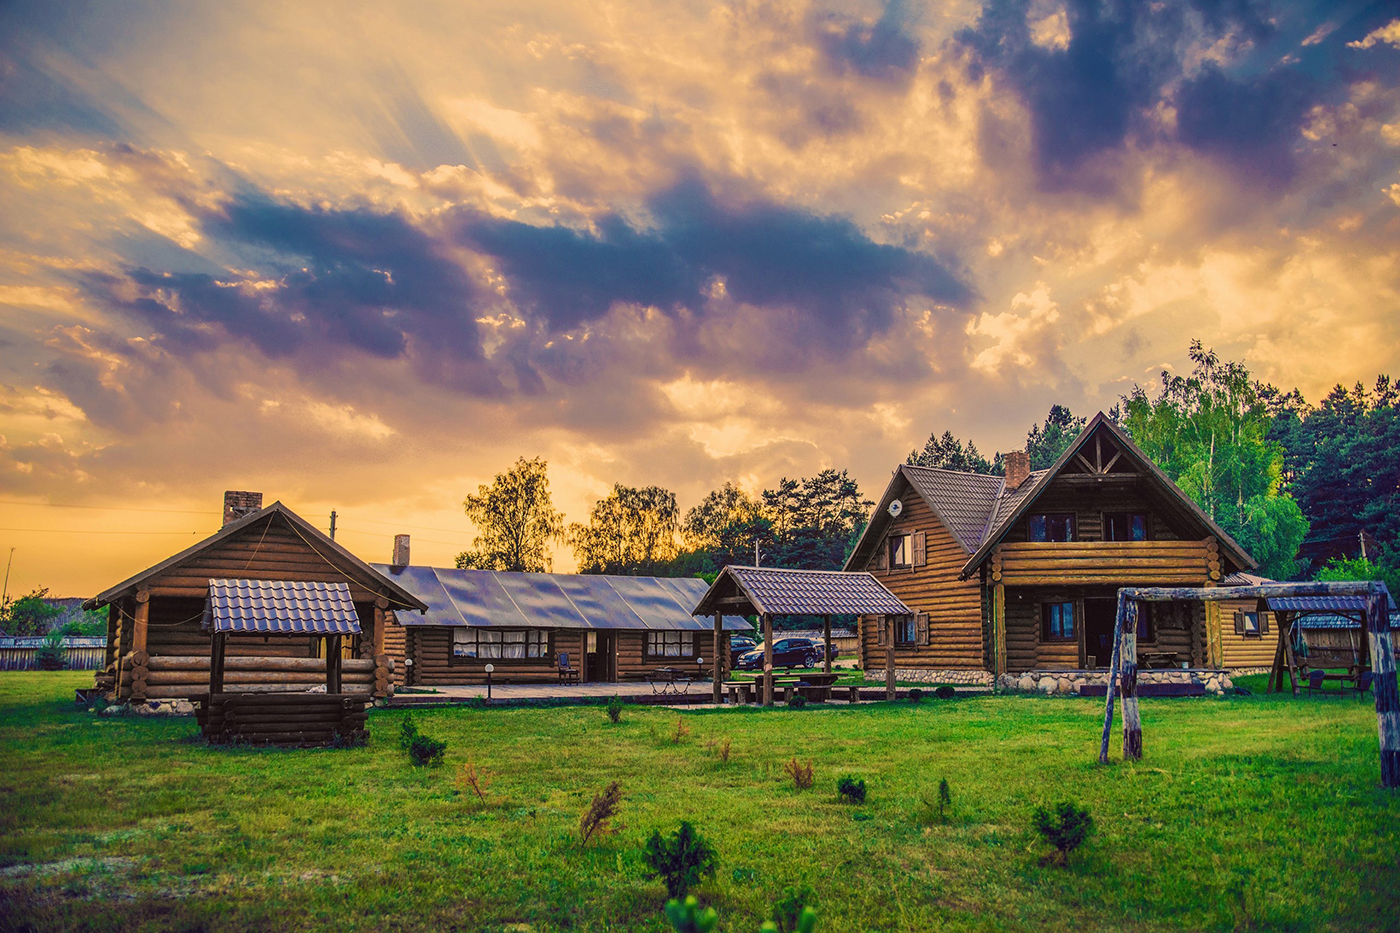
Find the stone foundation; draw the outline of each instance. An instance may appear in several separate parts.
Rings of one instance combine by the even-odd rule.
[[[1081,686],[1089,685],[1102,686],[1108,683],[1108,671],[1062,670],[1038,670],[1017,674],[1006,674],[997,679],[997,689],[1009,692],[1078,695]],[[1202,685],[1208,694],[1220,696],[1233,689],[1230,671],[1194,669],[1166,669],[1162,670],[1139,670],[1138,683],[1189,683]]]
[[[991,686],[994,680],[993,676],[989,671],[963,670],[895,669],[895,677],[898,682],[940,684],[953,684]],[[886,668],[866,669],[865,675],[867,683],[884,684],[886,677]]]
[[[147,715],[190,716],[195,714],[193,704],[187,699],[152,699],[142,702],[132,702],[128,704],[116,704],[108,706],[102,710],[102,715],[110,716],[127,715]]]

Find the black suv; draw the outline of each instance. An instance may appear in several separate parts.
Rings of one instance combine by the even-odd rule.
[[[775,668],[815,667],[824,660],[824,646],[822,642],[808,637],[786,637],[775,640],[773,647],[773,663]],[[738,657],[734,664],[735,669],[746,670],[762,670],[764,662],[764,651],[760,645]],[[834,661],[840,651],[833,646],[831,652],[831,657]]]

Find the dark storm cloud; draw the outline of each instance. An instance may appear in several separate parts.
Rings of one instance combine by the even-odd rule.
[[[821,340],[856,351],[869,337],[886,329],[907,297],[920,296],[946,304],[963,305],[972,291],[940,261],[926,254],[874,242],[848,220],[819,216],[765,201],[727,205],[700,181],[687,181],[651,198],[647,206],[656,222],[654,230],[638,230],[613,216],[598,224],[595,233],[560,227],[541,227],[473,215],[463,218],[459,235],[474,248],[499,261],[519,302],[546,320],[553,330],[567,330],[621,302],[655,305],[665,310],[686,307],[703,315],[707,299],[701,290],[712,280],[723,280],[729,298],[748,305],[795,311],[799,319],[817,329],[793,340]]]
[[[1253,82],[1236,81],[1214,66],[1207,67],[1199,76],[1183,85],[1176,96],[1179,139],[1193,149],[1215,156],[1232,165],[1239,174],[1271,185],[1287,182],[1294,172],[1294,149],[1304,117],[1312,101],[1311,80],[1296,70],[1276,72]]]
[[[1237,0],[1197,0],[1189,5],[1139,3],[1132,0],[1069,0],[1065,8],[1070,37],[1067,47],[1032,42],[1030,0],[991,0],[974,27],[959,34],[956,41],[969,52],[974,77],[989,68],[1014,88],[1030,113],[1034,167],[1042,188],[1102,189],[1103,170],[1094,157],[1122,150],[1157,133],[1146,118],[1161,103],[1175,104],[1179,113],[1177,142],[1255,178],[1279,183],[1290,176],[1301,121],[1309,106],[1340,86],[1341,81],[1324,82],[1279,63],[1283,52],[1297,44],[1278,37],[1274,23],[1260,4]],[[1212,65],[1189,77],[1183,72],[1182,51],[1188,42],[1209,43],[1228,36],[1253,42],[1256,48],[1232,73]],[[1316,59],[1313,70],[1328,71],[1331,59]]]
[[[178,356],[214,350],[227,340],[245,342],[272,359],[297,358],[314,367],[348,349],[383,359],[400,357],[412,347],[435,375],[448,381],[479,378],[474,365],[484,358],[473,313],[474,285],[458,264],[442,255],[433,239],[399,215],[360,210],[330,210],[303,207],[253,195],[234,199],[220,210],[202,215],[203,232],[240,259],[234,265],[255,271],[215,273],[130,269],[124,277],[94,276],[84,280],[88,290],[154,329],[158,346]]]
[[[880,18],[872,23],[831,14],[820,17],[816,22],[818,46],[825,56],[829,66],[838,73],[850,71],[874,80],[895,84],[905,83],[917,68],[921,43],[905,29],[905,4],[900,0],[889,0]]]

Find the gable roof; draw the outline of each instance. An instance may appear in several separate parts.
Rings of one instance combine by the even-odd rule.
[[[710,630],[710,623],[693,618],[690,609],[708,588],[702,579],[507,572],[414,566],[373,565],[423,600],[428,610],[423,616],[398,617],[399,623],[406,626],[461,626],[513,628],[672,630]],[[737,613],[724,616],[723,629],[748,631],[752,627]]]
[[[714,612],[723,599],[744,599],[753,612],[760,614],[805,615],[911,615],[912,611],[868,572],[827,571],[727,565],[696,605],[693,614],[702,615]],[[748,612],[742,604],[737,611]]]
[[[917,491],[969,557],[960,573],[964,578],[975,572],[998,543],[1100,428],[1107,431],[1118,450],[1191,518],[1219,540],[1221,549],[1238,568],[1251,569],[1258,564],[1192,500],[1101,411],[1093,417],[1049,469],[1033,472],[1019,487],[1007,490],[1004,477],[903,464],[898,468],[845,565],[856,566],[877,539],[885,524],[883,514],[904,482]]]
[[[427,610],[427,605],[393,581],[377,571],[277,500],[270,505],[226,524],[218,532],[114,586],[83,603],[84,609],[93,609],[110,603],[135,590],[142,584],[208,549],[221,543],[264,520],[273,521],[281,518],[311,549],[325,557],[328,553],[346,566],[335,568],[344,575],[372,590],[387,590],[386,595],[401,608],[410,608],[421,612]]]

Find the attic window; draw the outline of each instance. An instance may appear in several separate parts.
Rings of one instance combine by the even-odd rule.
[[[890,569],[906,569],[912,567],[912,535],[893,535],[887,539],[888,555],[888,565]]]
[[[1071,542],[1076,540],[1075,527],[1075,515],[1071,513],[1052,513],[1048,514],[1033,514],[1028,517],[1028,540],[1032,542]]]
[[[1117,513],[1103,513],[1103,540],[1108,541],[1148,541],[1148,519],[1146,513]]]

